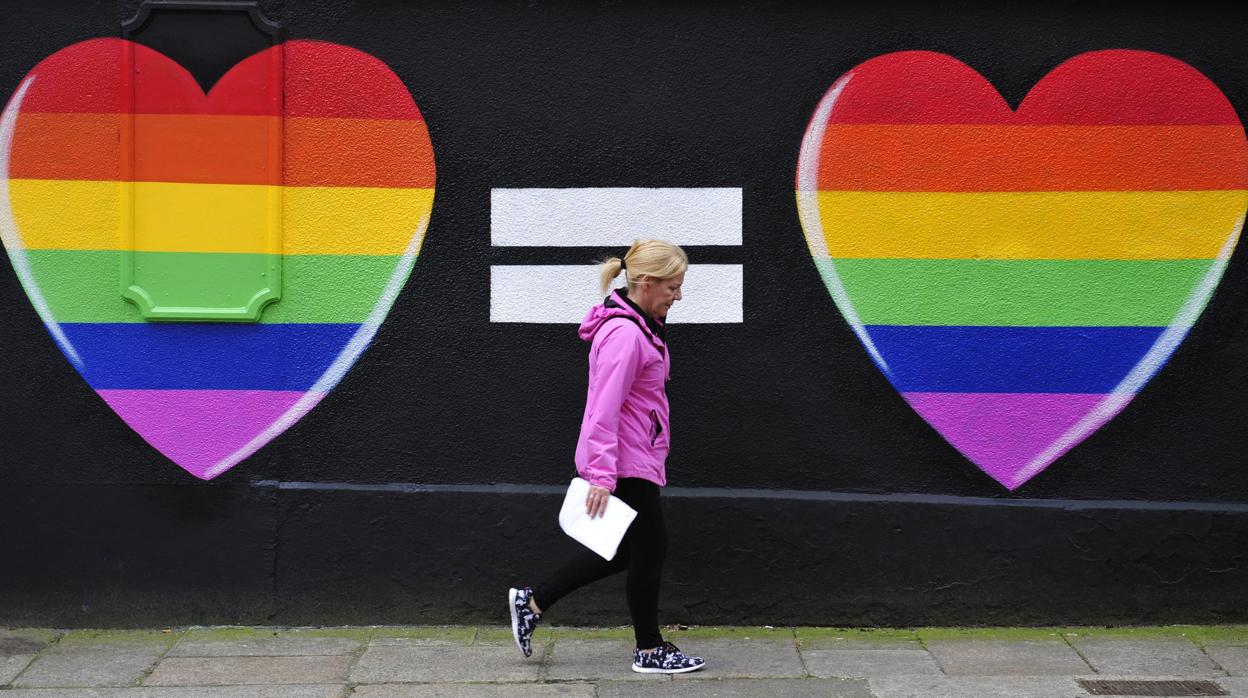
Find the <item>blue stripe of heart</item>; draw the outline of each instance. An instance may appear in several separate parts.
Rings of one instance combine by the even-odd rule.
[[[307,390],[320,378],[358,328],[358,324],[262,324],[180,323],[67,323],[60,326],[83,361],[80,372],[94,389],[222,389]]]
[[[885,373],[900,392],[1104,393],[1112,390],[1147,353],[1165,327],[1037,327],[868,325],[865,330],[888,366]]]

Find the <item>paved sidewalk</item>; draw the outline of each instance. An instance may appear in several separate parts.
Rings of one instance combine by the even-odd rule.
[[[709,659],[705,671],[672,677],[636,674],[630,671],[631,635],[626,629],[541,628],[535,638],[533,659],[522,659],[504,626],[487,627],[245,628],[204,627],[126,631],[61,631],[46,629],[0,629],[0,698],[299,698],[471,696],[832,696],[889,698],[904,696],[1005,696],[1019,698],[1095,695],[1078,680],[1149,681],[1098,695],[1248,695],[1248,626],[1191,626],[1121,630],[1096,628],[859,630],[815,628],[699,628],[670,630],[664,634],[686,651]],[[1157,685],[1154,681],[1202,683]],[[1205,693],[1175,693],[1202,687]]]

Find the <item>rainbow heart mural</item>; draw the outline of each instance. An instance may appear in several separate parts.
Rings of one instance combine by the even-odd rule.
[[[14,270],[51,336],[92,389],[145,440],[190,473],[207,480],[223,473],[295,423],[335,387],[368,345],[413,269],[432,207],[436,171],[427,127],[403,82],[378,59],[348,47],[317,41],[289,41],[240,61],[205,95],[188,72],[160,53],[121,39],[96,39],[69,46],[36,65],[11,97],[0,124],[0,232]]]
[[[922,51],[892,53],[866,61],[839,78],[823,97],[803,139],[797,174],[797,204],[809,248],[835,303],[881,371],[920,415],[979,468],[1011,491],[1022,485],[1121,411],[1175,351],[1215,290],[1238,239],[1248,202],[1248,144],[1236,112],[1218,88],[1193,67],[1167,56],[1135,50],[1106,50],[1071,57],[1038,82],[1015,111],[979,73],[948,55]]]

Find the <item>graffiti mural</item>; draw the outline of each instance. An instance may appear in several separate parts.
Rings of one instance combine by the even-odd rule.
[[[1001,12],[977,3],[529,3],[297,2],[274,0],[5,2],[0,35],[0,304],[8,313],[0,328],[0,528],[7,564],[0,576],[0,626],[90,628],[256,623],[289,625],[495,623],[498,597],[537,550],[575,544],[555,526],[585,405],[586,349],[573,326],[600,297],[593,260],[620,255],[636,237],[668,237],[685,247],[692,265],[667,333],[680,364],[668,387],[675,422],[665,499],[672,529],[701,552],[671,559],[673,622],[893,626],[1248,623],[1248,403],[1248,258],[1237,240],[1248,197],[1246,5],[1031,4]],[[624,623],[616,589],[603,586],[568,609],[568,623]]]
[[[205,93],[187,70],[157,51],[122,39],[96,39],[69,46],[39,63],[20,84],[4,111],[0,145],[0,232],[22,286],[58,346],[94,391],[145,440],[191,474],[206,480],[221,474],[295,423],[334,388],[368,345],[413,269],[432,207],[435,171],[429,134],[420,112],[400,79],[376,58],[343,45],[291,40],[241,60]]]
[[[798,210],[810,250],[835,303],[881,371],[919,414],[980,469],[1013,491],[1120,412],[1175,352],[1217,286],[1240,234],[1248,199],[1248,144],[1236,112],[1221,91],[1193,67],[1167,56],[1143,51],[1107,50],[1071,57],[1038,82],[1015,111],[977,71],[944,54],[917,51],[887,54],[861,64],[836,81],[820,102],[802,144],[797,177]]]

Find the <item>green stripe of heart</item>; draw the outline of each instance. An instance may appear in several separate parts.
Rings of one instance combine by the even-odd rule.
[[[294,255],[284,257],[282,263],[282,299],[264,310],[261,321],[266,324],[289,323],[359,323],[366,319],[395,269],[398,259],[394,256],[352,255]],[[122,299],[120,287],[121,251],[26,250],[34,277],[56,320],[62,322],[119,323],[144,321],[136,307]],[[136,264],[146,265],[149,271],[168,270],[168,274],[191,285],[201,283],[204,278],[223,284],[228,275],[215,276],[216,270],[236,268],[237,257],[247,255],[204,253],[137,252]]]
[[[1085,326],[1168,326],[1199,280],[1210,268],[1214,260],[986,260],[964,259],[827,259],[815,261],[826,280],[834,267],[863,325]]]

